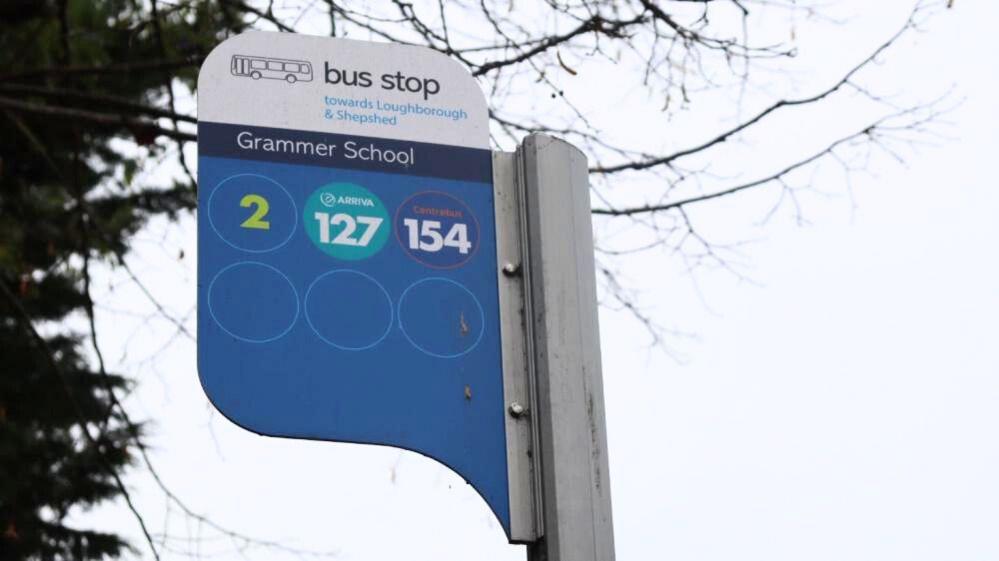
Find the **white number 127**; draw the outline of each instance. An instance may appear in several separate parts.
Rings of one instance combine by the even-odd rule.
[[[378,217],[360,216],[355,217],[344,213],[338,213],[331,216],[327,213],[321,212],[315,212],[314,217],[318,223],[320,243],[366,247],[374,236],[384,219]],[[330,239],[330,225],[337,226],[344,226],[334,238]],[[359,239],[352,237],[359,223],[366,227]]]

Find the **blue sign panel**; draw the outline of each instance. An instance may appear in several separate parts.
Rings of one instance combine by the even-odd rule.
[[[509,533],[510,522],[499,326],[496,243],[490,151],[481,135],[463,145],[460,118],[479,118],[481,93],[471,102],[465,94],[444,98],[456,68],[445,57],[419,52],[447,70],[435,73],[429,63],[402,65],[392,56],[350,58],[361,68],[350,72],[396,76],[395,69],[420,70],[419,81],[394,81],[391,92],[344,92],[344,69],[325,72],[337,49],[388,48],[326,39],[257,33],[232,38],[211,54],[199,81],[199,143],[198,368],[205,392],[218,410],[238,425],[263,435],[397,446],[423,453],[451,467],[479,491]],[[348,104],[373,107],[342,123],[335,112]],[[439,130],[449,143],[427,142]],[[404,114],[398,110],[402,100],[412,106]]]

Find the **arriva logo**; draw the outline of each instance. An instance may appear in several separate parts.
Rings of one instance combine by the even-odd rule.
[[[336,205],[336,195],[332,193],[328,192],[323,192],[320,196],[320,202],[323,206],[328,207],[332,207]]]

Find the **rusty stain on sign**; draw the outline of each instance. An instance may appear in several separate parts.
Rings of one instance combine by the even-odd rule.
[[[460,331],[460,335],[463,337],[467,336],[470,331],[470,328],[467,323],[463,312],[461,312],[459,317]]]

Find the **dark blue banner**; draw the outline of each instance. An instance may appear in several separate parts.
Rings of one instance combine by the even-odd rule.
[[[480,149],[369,137],[199,121],[199,155],[204,156],[371,171],[477,182],[491,183],[491,151]]]

